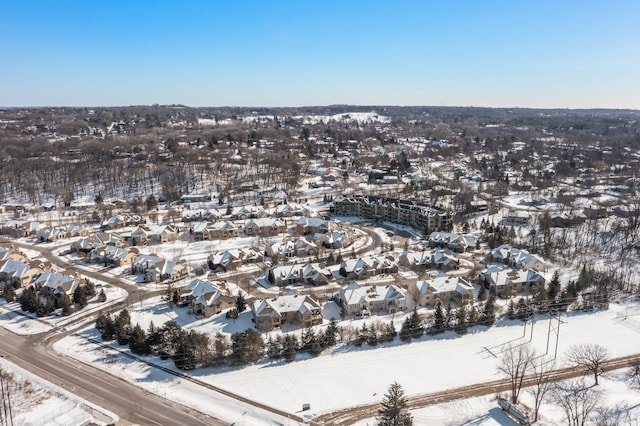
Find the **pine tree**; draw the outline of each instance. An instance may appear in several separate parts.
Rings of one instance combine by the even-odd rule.
[[[107,315],[106,317],[105,315],[104,321],[102,327],[101,336],[103,340],[108,341],[113,340],[115,336],[115,325],[114,320],[110,317],[112,316]]]
[[[477,308],[475,304],[473,304],[469,310],[468,313],[468,317],[467,322],[469,326],[473,326],[478,324],[480,321],[480,315]]]
[[[98,297],[98,302],[103,303],[107,301],[106,293],[105,295],[104,289],[101,289],[99,294]]]
[[[246,300],[242,292],[239,292],[238,296],[236,298],[235,302],[236,308],[238,313],[241,313],[245,311],[247,305]]]
[[[559,278],[559,274],[558,270],[556,270],[553,275],[551,280],[549,284],[548,294],[548,298],[552,301],[554,301],[560,292],[561,290],[561,286]]]
[[[413,419],[407,408],[407,401],[402,388],[397,382],[390,385],[381,403],[381,407],[378,412],[378,426],[413,426]]]
[[[292,362],[295,360],[297,349],[297,339],[293,335],[287,334],[284,339],[283,352],[284,357],[287,362]]]
[[[444,310],[443,310],[441,301],[438,299],[436,302],[433,318],[433,323],[430,330],[430,334],[438,334],[444,332],[446,327],[446,320]]]
[[[147,337],[145,332],[137,322],[131,331],[131,333],[128,344],[131,351],[136,354],[142,355],[146,355],[150,353],[150,349],[147,341]]]
[[[216,366],[220,366],[224,364],[226,359],[227,353],[229,347],[229,343],[227,337],[218,331],[215,337],[213,345],[212,364]]]
[[[331,320],[324,332],[321,341],[323,347],[327,348],[335,345],[336,343],[336,337],[338,333],[338,327],[335,319],[331,319]]]
[[[275,339],[270,334],[267,340],[266,345],[267,356],[274,359],[278,358],[282,356],[282,339],[279,334]]]
[[[61,296],[62,312],[63,316],[68,316],[72,314],[73,312],[69,299],[66,295]]]
[[[516,319],[516,308],[512,298],[508,304],[506,316],[510,320]]]
[[[3,288],[2,297],[8,302],[12,302],[15,300],[16,296],[15,290],[11,284],[7,283],[6,283]]]
[[[406,318],[402,325],[400,333],[400,338],[404,341],[409,341],[413,338],[419,338],[424,332],[424,328],[422,324],[422,319],[415,308],[412,313]]]
[[[495,298],[491,294],[485,303],[481,319],[482,324],[488,326],[492,326],[495,322],[496,318],[495,305]]]
[[[468,313],[466,304],[462,303],[456,310],[456,324],[455,331],[459,334],[465,334],[467,330]]]
[[[78,286],[74,292],[73,295],[73,300],[77,307],[81,309],[87,306],[87,293],[84,286]]]

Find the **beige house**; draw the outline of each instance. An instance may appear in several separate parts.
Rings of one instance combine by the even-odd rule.
[[[512,297],[520,293],[531,294],[538,288],[544,287],[546,282],[545,278],[536,271],[532,269],[512,269],[502,265],[494,265],[480,271],[479,274],[480,283],[489,288],[495,288],[496,294],[500,297],[507,298]]]
[[[14,286],[15,287],[26,287],[29,285],[38,277],[43,273],[43,269],[35,265],[33,265],[9,258],[1,262],[0,263],[0,281]]]
[[[194,313],[207,317],[218,314],[224,310],[235,306],[235,298],[226,290],[226,286],[219,282],[212,282],[195,279],[179,290],[180,305],[187,305],[192,307]]]
[[[287,226],[284,220],[277,218],[258,218],[254,219],[247,219],[244,225],[244,232],[246,235],[259,236],[274,236],[283,233],[287,231]]]
[[[284,295],[271,300],[256,300],[252,306],[252,310],[256,327],[262,332],[267,332],[276,328],[280,328],[284,325],[294,325],[305,327],[321,324],[323,320],[319,302],[313,296],[297,295]]]
[[[434,307],[437,300],[440,300],[444,307],[451,302],[460,303],[464,301],[472,301],[474,298],[474,286],[462,277],[452,277],[445,274],[441,274],[432,279],[418,281],[409,285],[409,293],[413,296],[415,303],[419,306]]]

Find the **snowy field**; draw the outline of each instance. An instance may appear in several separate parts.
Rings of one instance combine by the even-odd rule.
[[[79,398],[63,389],[30,373],[5,359],[0,357],[0,369],[3,375],[4,384],[9,391],[9,400],[3,400],[5,409],[10,403],[14,426],[60,426],[89,424],[102,425],[116,421],[118,416]],[[108,419],[106,423],[89,414],[95,410],[102,413],[101,418]],[[12,424],[4,421],[4,417],[0,416],[0,425]]]
[[[268,360],[243,368],[219,368],[199,369],[190,374],[200,380],[294,414],[299,414],[302,404],[309,403],[312,409],[305,413],[311,416],[354,405],[379,402],[390,384],[395,381],[402,385],[407,395],[428,393],[500,378],[496,370],[501,353],[508,344],[520,344],[531,340],[538,354],[548,352],[547,357],[553,358],[556,342],[555,335],[550,335],[547,352],[548,320],[540,317],[531,330],[530,324],[525,330],[520,321],[503,321],[491,328],[475,327],[462,338],[451,331],[435,337],[424,337],[409,344],[402,344],[397,338],[392,344],[375,347],[339,347],[326,351],[319,357],[300,356],[292,363]],[[96,337],[96,330],[88,329],[75,336],[69,336],[56,344],[55,349],[85,362],[97,363],[114,374],[135,382],[151,392],[156,392],[229,421],[238,421],[236,413],[247,408],[236,402],[137,362],[124,358],[111,350],[88,342],[80,336]],[[597,342],[608,348],[612,357],[640,353],[640,327],[619,315],[627,308],[613,303],[609,311],[563,314],[558,341],[558,365],[564,365],[564,353],[572,344]],[[157,326],[169,319],[175,319],[171,313],[150,313],[151,306],[132,309],[132,322],[153,320]],[[252,424],[271,424],[274,417],[254,409],[246,420]],[[201,330],[209,333],[216,331],[216,319],[206,319]],[[173,368],[173,361],[162,361],[156,357],[147,357],[149,361]],[[457,409],[442,407],[448,419],[453,416]],[[188,322],[187,314],[179,314],[180,322]],[[361,325],[361,320],[351,322],[353,326]],[[234,332],[235,326],[222,331]],[[396,316],[396,326],[402,320]],[[199,330],[198,324],[189,325]],[[379,318],[387,321],[392,318]]]

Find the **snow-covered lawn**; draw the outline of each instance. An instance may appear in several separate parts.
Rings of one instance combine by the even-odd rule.
[[[515,421],[499,408],[495,394],[435,405],[411,411],[414,420],[414,424],[422,426],[451,426],[455,425],[482,426],[517,425]],[[608,411],[609,422],[602,424],[635,425],[640,421],[640,405],[637,401],[640,396],[638,391],[630,389],[625,377],[627,372],[623,370],[618,370],[601,379],[596,389],[604,394],[600,404],[601,408]],[[538,420],[536,424],[542,426],[554,426],[566,423],[562,409],[553,402],[553,398],[549,392],[541,406]],[[533,407],[533,398],[524,389],[520,395],[520,407]],[[375,416],[355,423],[356,426],[376,425]],[[592,421],[598,418],[599,412],[593,412]],[[586,384],[591,385],[588,377]],[[595,424],[590,422],[586,424]]]
[[[532,335],[530,323],[525,331],[521,321],[503,321],[491,328],[475,327],[465,337],[449,332],[433,337],[426,336],[409,344],[403,344],[397,338],[392,344],[375,347],[337,347],[326,351],[316,359],[302,354],[294,363],[268,360],[243,368],[219,368],[199,369],[192,373],[200,380],[294,414],[306,403],[311,404],[310,416],[349,406],[380,401],[389,384],[396,381],[402,385],[408,395],[432,392],[500,378],[496,371],[501,352],[507,345],[528,342],[530,338],[537,352],[552,357],[555,350],[556,340],[553,332],[549,338],[547,351],[548,320],[541,316],[534,326]],[[83,341],[80,336],[70,336],[57,343],[55,349],[86,362],[97,362],[104,368],[138,383],[153,392],[157,391],[185,404],[195,406],[219,417],[226,413],[237,413],[238,403],[212,395],[204,389],[197,391],[183,390],[183,386],[194,387],[172,377],[167,377],[143,364],[133,363],[129,360],[113,363],[116,358],[103,356],[105,349]],[[640,328],[616,315],[627,308],[613,303],[609,311],[563,314],[557,345],[559,365],[563,365],[565,352],[572,344],[596,342],[608,348],[612,357],[640,353]],[[143,302],[141,307],[132,307],[132,321],[143,323],[153,320],[157,327],[170,318],[206,333],[220,331],[232,333],[251,322],[247,312],[233,325],[218,317],[196,320],[183,307],[175,311]],[[225,408],[205,404],[209,398],[216,398]],[[172,367],[173,362],[151,357],[151,361]],[[353,321],[349,324],[357,327],[373,319]],[[395,315],[396,327],[402,320],[402,316]],[[224,420],[238,421],[237,416],[232,415]],[[87,330],[81,333],[95,335],[95,331]],[[387,322],[392,318],[379,318]]]
[[[30,335],[37,334],[49,331],[56,327],[62,327],[75,319],[79,315],[86,315],[97,311],[109,305],[113,305],[126,298],[127,292],[122,289],[109,286],[105,286],[101,283],[93,282],[98,284],[96,291],[98,294],[102,288],[108,300],[103,303],[97,301],[97,295],[89,301],[87,306],[80,311],[69,316],[63,316],[51,315],[37,318],[35,314],[22,312],[20,305],[17,301],[11,302],[7,302],[0,297],[0,326],[18,335]]]

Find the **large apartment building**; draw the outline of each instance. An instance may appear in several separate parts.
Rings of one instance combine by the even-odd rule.
[[[440,210],[413,202],[383,197],[354,195],[350,195],[342,197],[337,197],[333,203],[333,213],[340,216],[358,216],[378,222],[386,221],[414,227],[426,234],[439,230],[444,231],[451,229],[452,221],[452,216],[450,212]]]

